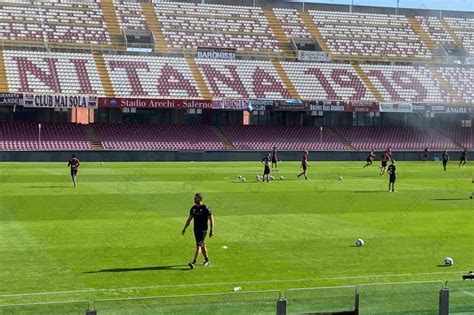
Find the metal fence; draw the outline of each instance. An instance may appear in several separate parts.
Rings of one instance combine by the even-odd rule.
[[[97,300],[91,303],[87,301],[4,305],[0,305],[0,314],[84,314],[88,315],[117,314],[275,314],[279,315],[294,314],[438,314],[446,315],[451,314],[474,314],[474,281],[451,281],[447,283],[440,281],[428,281],[426,282],[387,283],[366,284],[351,286],[308,288],[294,288],[281,291],[241,291],[225,293],[185,295],[116,299]]]

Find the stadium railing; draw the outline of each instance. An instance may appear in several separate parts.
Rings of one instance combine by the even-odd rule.
[[[293,314],[336,314],[340,315],[359,314],[447,314],[474,314],[474,281],[432,281],[364,284],[348,286],[286,289],[282,294],[279,290],[269,291],[241,291],[241,288],[234,288],[234,292],[207,294],[161,296],[157,297],[128,298],[96,300],[93,304],[86,301],[0,305],[0,314],[84,314],[88,315],[117,314],[274,314],[280,315]]]

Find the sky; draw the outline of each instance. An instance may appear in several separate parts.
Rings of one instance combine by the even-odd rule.
[[[400,0],[399,8],[417,8],[437,10],[446,10],[465,11],[469,11],[474,12],[474,0]],[[355,5],[381,6],[386,7],[396,7],[397,0],[353,0]],[[350,4],[352,0],[305,0],[304,2],[308,3],[313,2],[320,3],[343,4]],[[302,2],[304,0],[292,1],[291,0],[287,2]]]

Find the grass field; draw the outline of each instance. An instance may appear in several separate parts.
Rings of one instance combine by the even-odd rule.
[[[296,288],[360,285],[362,313],[436,313],[438,291],[446,279],[459,290],[451,294],[462,312],[474,314],[474,285],[461,281],[461,275],[474,268],[474,201],[468,198],[472,190],[472,165],[459,170],[453,161],[445,174],[438,162],[398,162],[397,193],[387,193],[388,178],[379,176],[377,166],[362,170],[363,163],[311,162],[309,181],[295,179],[299,169],[297,162],[282,163],[276,177],[283,175],[286,179],[264,184],[254,180],[263,168],[257,163],[94,163],[82,162],[78,187],[73,189],[65,163],[0,163],[0,304],[79,301],[80,309],[88,302],[99,300],[191,294],[226,293],[210,296],[155,298],[146,302],[133,300],[96,302],[96,308],[120,314],[120,307],[140,307],[138,313],[157,313],[152,305],[166,305],[166,311],[183,314],[202,310],[197,305],[206,302],[210,312],[231,313],[238,310],[224,307],[228,301],[249,313],[273,313],[278,292],[250,293],[257,290],[282,290]],[[192,229],[183,237],[180,233],[193,201],[194,192],[201,192],[216,218],[215,238],[207,241],[212,265],[189,270],[186,265],[192,257],[194,247]],[[333,289],[287,290],[290,312],[308,311],[350,304],[353,287]],[[441,266],[445,256],[453,257],[455,264],[449,268]],[[365,239],[365,246],[360,248],[352,246],[357,237]],[[0,307],[0,313],[15,312],[19,307]],[[235,178],[244,175],[248,180],[243,184]],[[242,293],[232,293],[233,287],[242,287]],[[323,306],[312,305],[320,296]],[[67,313],[59,303],[57,312]]]

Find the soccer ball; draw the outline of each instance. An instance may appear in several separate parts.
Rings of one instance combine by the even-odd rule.
[[[238,176],[238,180],[242,180],[243,177],[240,175]]]
[[[446,257],[443,262],[444,262],[444,265],[447,266],[452,266],[454,263],[453,259],[449,257]]]
[[[246,181],[245,177],[242,177],[241,181],[243,182],[247,182]]]
[[[261,176],[260,175],[256,175],[256,179],[257,181],[261,181]]]
[[[274,177],[273,176],[269,176],[270,181],[271,180],[274,180]]]
[[[284,176],[280,176],[280,180],[284,180]]]
[[[360,247],[364,245],[364,241],[363,240],[359,238],[359,239],[356,240],[355,245],[355,246]]]
[[[341,176],[339,176],[339,180],[343,180],[343,177]]]

